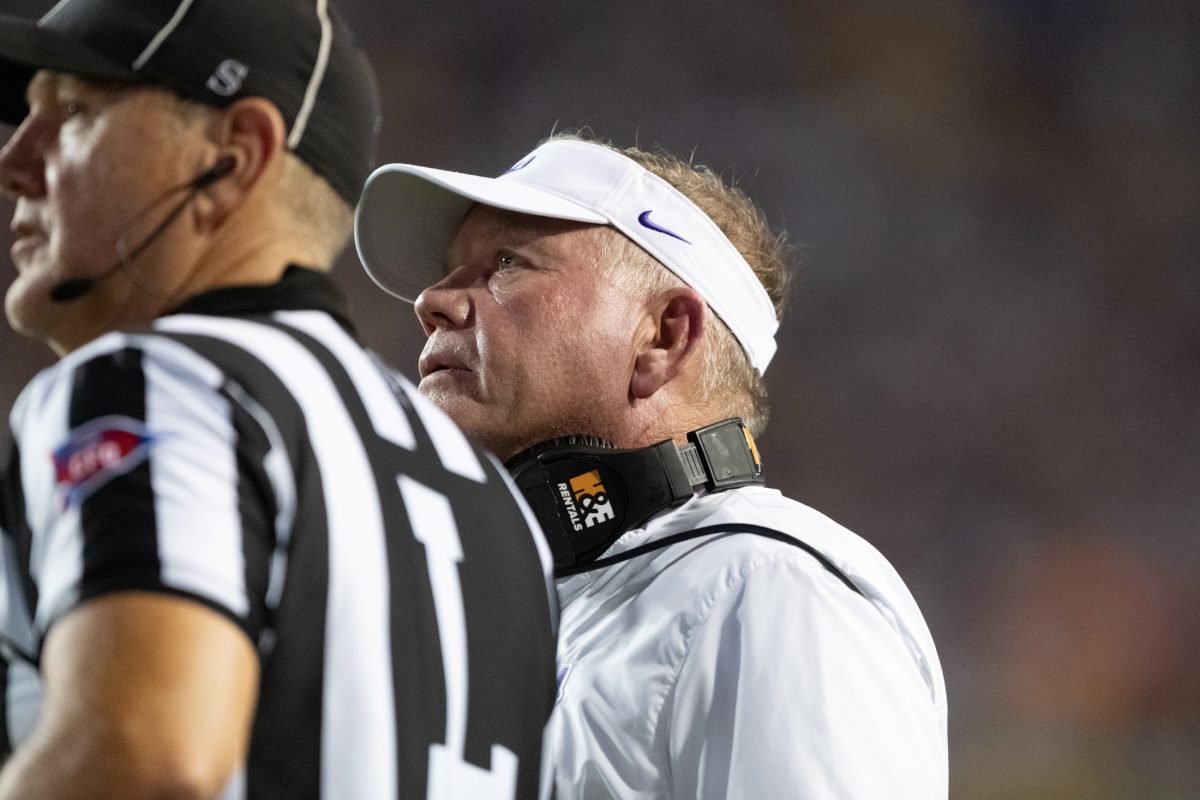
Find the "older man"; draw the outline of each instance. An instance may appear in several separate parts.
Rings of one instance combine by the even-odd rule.
[[[552,727],[559,799],[944,798],[947,793],[946,699],[938,658],[923,618],[899,576],[871,545],[820,514],[765,487],[755,440],[767,418],[763,373],[771,359],[786,280],[782,244],[750,201],[706,169],[666,156],[566,138],[550,139],[495,179],[405,165],[384,166],[368,180],[355,223],[360,258],[383,289],[414,302],[428,339],[420,363],[420,391],[506,460],[552,539],[562,611],[559,648],[560,710]]]
[[[11,418],[15,447],[0,470],[1,749],[16,746],[0,777],[0,798],[327,798],[363,800],[538,797],[542,732],[555,695],[548,555],[501,468],[355,340],[340,293],[325,272],[351,235],[352,208],[369,168],[380,115],[373,74],[346,27],[324,0],[62,0],[40,22],[0,17],[0,107],[19,127],[0,151],[0,180],[15,202],[13,259],[18,273],[5,298],[13,327],[49,343],[64,358],[26,387]]]

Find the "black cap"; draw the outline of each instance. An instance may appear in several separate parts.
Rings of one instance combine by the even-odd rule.
[[[242,97],[262,96],[279,107],[289,131],[288,147],[353,206],[372,165],[381,113],[376,79],[368,61],[327,0],[62,0],[39,21],[0,14],[0,121],[18,124],[26,113],[24,98],[30,76],[39,68],[88,78],[140,81],[167,87],[182,97],[222,108]]]

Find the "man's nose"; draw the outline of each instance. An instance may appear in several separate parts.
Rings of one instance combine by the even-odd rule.
[[[0,150],[0,185],[6,193],[13,197],[39,197],[45,192],[45,173],[44,150],[46,131],[34,116],[28,116]]]
[[[441,281],[423,290],[416,300],[414,310],[420,321],[426,336],[432,335],[436,330],[461,327],[469,321],[471,313],[471,298],[462,277],[465,270],[459,269],[447,274]]]

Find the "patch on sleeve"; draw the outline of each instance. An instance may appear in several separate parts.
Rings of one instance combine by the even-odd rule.
[[[125,416],[105,416],[88,422],[70,431],[66,442],[54,450],[51,455],[55,468],[57,486],[65,508],[82,503],[84,499],[113,478],[130,471],[148,458],[150,448],[157,439],[142,422]]]

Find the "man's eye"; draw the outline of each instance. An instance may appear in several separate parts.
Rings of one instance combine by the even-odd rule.
[[[74,101],[68,101],[61,104],[61,114],[64,119],[70,119],[84,112],[84,107],[80,102]]]
[[[496,265],[497,269],[507,269],[516,265],[517,259],[515,255],[507,251],[499,251],[496,256]]]

